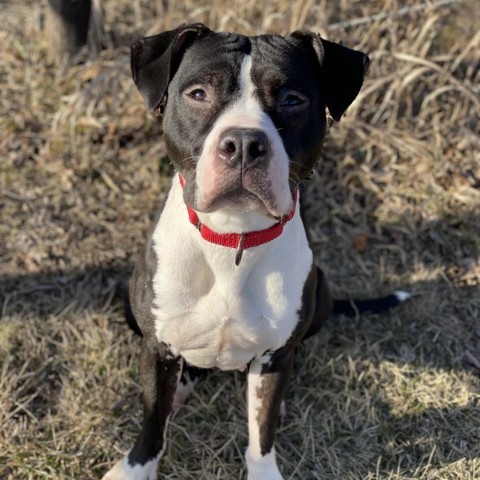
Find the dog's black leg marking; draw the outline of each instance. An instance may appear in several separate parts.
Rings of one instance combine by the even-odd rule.
[[[140,367],[141,384],[143,391],[144,413],[142,430],[133,448],[128,456],[128,462],[131,466],[142,465],[153,459],[158,459],[164,447],[164,436],[167,420],[171,412],[175,392],[182,365],[182,358],[172,355],[165,344],[159,344],[155,341],[149,341],[145,336],[142,340]]]
[[[292,371],[294,350],[290,348],[283,348],[271,354],[265,355],[259,359],[253,360],[249,368],[248,383],[248,407],[249,445],[246,455],[249,476],[250,480],[275,480],[283,478],[278,469],[275,458],[274,440],[276,427],[279,419],[282,400],[287,389]]]

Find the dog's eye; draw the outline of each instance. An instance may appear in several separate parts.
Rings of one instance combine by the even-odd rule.
[[[199,88],[196,88],[187,93],[193,99],[200,102],[207,101],[208,99],[207,93],[203,89]]]
[[[302,99],[298,96],[293,94],[289,94],[284,98],[282,102],[282,106],[295,106],[300,104],[303,103],[303,99]]]
[[[297,107],[306,103],[307,99],[302,93],[294,91],[288,91],[280,95],[279,104],[281,108]]]

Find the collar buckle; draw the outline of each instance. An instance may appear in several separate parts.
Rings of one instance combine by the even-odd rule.
[[[244,242],[246,234],[247,233],[241,233],[235,257],[235,265],[237,266],[240,264],[242,257],[244,249]]]

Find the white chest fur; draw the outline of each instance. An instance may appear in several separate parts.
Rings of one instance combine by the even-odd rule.
[[[303,287],[312,263],[312,256],[298,210],[281,236],[267,244],[244,251],[240,266],[234,266],[235,249],[207,243],[189,222],[178,180],[175,176],[164,210],[153,234],[153,246],[158,262],[158,269],[154,278],[155,301],[153,310],[157,339],[168,344],[176,354],[181,354],[189,364],[205,368],[217,367],[225,370],[242,368],[253,358],[270,349],[277,349],[286,343],[297,323]]]

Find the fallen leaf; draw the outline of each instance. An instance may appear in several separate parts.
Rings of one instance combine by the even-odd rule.
[[[365,251],[367,247],[368,243],[368,235],[364,233],[360,233],[353,236],[352,240],[355,250],[360,253]]]

